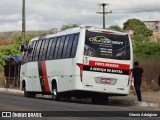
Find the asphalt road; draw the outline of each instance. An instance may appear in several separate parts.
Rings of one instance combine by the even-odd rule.
[[[51,119],[55,119],[60,120],[58,119],[67,120],[82,120],[80,119],[89,120],[93,120],[102,119],[106,120],[106,117],[103,116],[108,116],[107,119],[122,120],[141,120],[152,119],[157,120],[160,118],[156,117],[151,117],[153,118],[147,117],[125,117],[128,115],[132,113],[136,113],[140,114],[141,112],[139,111],[152,111],[152,109],[136,107],[137,106],[133,106],[113,105],[94,105],[89,102],[80,101],[74,100],[72,102],[56,101],[52,101],[51,99],[47,98],[40,97],[32,98],[26,98],[21,95],[17,95],[0,93],[0,111],[13,111],[17,112],[31,111],[29,112],[39,111],[43,115],[50,114],[48,115],[53,117],[52,118],[48,117],[37,118],[40,119],[44,120]],[[36,119],[34,118],[14,118],[17,120],[30,119],[28,120]],[[0,118],[0,120],[12,120],[13,118]],[[134,111],[132,112],[125,112],[127,111]],[[49,111],[50,112],[45,112],[45,111]],[[52,111],[56,111],[56,112],[54,112]],[[59,112],[57,112],[57,111],[61,111]],[[154,112],[155,111],[151,112],[154,113]],[[102,116],[104,117],[99,117]]]

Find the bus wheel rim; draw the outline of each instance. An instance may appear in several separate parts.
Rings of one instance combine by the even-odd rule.
[[[57,90],[55,88],[53,91],[53,95],[56,96],[57,94]]]

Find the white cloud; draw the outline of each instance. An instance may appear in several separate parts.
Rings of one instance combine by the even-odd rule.
[[[75,24],[87,25],[102,26],[102,15],[96,14],[96,13],[98,9],[98,3],[108,2],[111,5],[107,6],[107,10],[111,10],[114,12],[106,15],[106,26],[112,25],[115,24],[122,26],[125,21],[130,18],[136,18],[147,21],[148,20],[160,20],[159,11],[160,13],[160,0],[106,0],[52,0],[26,0],[26,29],[29,30],[36,30],[49,29],[56,28],[60,27],[65,24],[72,24],[77,23]],[[21,30],[21,23],[20,25],[22,10],[22,0],[1,0],[0,9],[0,31],[4,31]],[[130,12],[128,13],[116,13],[118,12]]]

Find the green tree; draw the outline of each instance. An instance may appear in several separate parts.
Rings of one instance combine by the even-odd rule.
[[[20,45],[22,42],[22,36],[20,35],[15,35],[14,37],[13,35],[14,43],[12,44],[15,44]],[[26,44],[28,44],[31,39],[37,36],[34,34],[30,34],[32,35],[27,35],[26,38]]]
[[[123,28],[125,30],[133,30],[134,34],[134,38],[136,36],[141,36],[142,38],[152,36],[153,32],[154,31],[149,30],[141,20],[137,19],[133,18],[135,19],[130,19],[126,21],[123,25],[124,25]]]
[[[0,59],[1,57],[0,62],[0,69],[4,68],[3,67],[3,63],[4,61],[2,59],[3,56],[10,56],[17,55],[21,55],[21,53],[19,49],[20,46],[22,42],[22,37],[19,35],[17,35],[13,37],[14,42],[12,43],[14,44],[0,46]],[[28,44],[29,41],[37,35],[27,35],[26,38],[26,43]]]
[[[140,35],[140,34],[146,37],[152,36],[153,31],[149,30],[146,26],[136,26],[134,29],[134,35]]]
[[[3,56],[7,56],[20,55],[21,54],[19,50],[15,48],[14,44],[10,44],[12,45],[8,45],[0,46],[0,59],[1,57],[0,62],[0,69],[4,68],[3,67],[3,63],[4,61],[2,59]]]
[[[129,19],[124,23],[122,24],[124,25],[123,28],[125,30],[133,30],[138,26],[145,26],[145,25],[141,20],[133,18],[134,19]]]
[[[123,31],[122,28],[117,25],[113,25],[108,28],[111,30],[118,31],[122,32]]]

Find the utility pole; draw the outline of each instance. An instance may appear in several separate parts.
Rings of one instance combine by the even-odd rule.
[[[23,44],[25,49],[26,48],[26,44],[25,31],[25,0],[23,0],[22,7],[22,46]]]
[[[103,14],[103,29],[105,29],[105,14],[108,14],[113,12],[111,11],[106,11],[105,7],[109,5],[109,3],[100,3],[102,4],[98,4],[98,6],[102,6],[103,8],[103,12],[98,11],[97,14]]]

